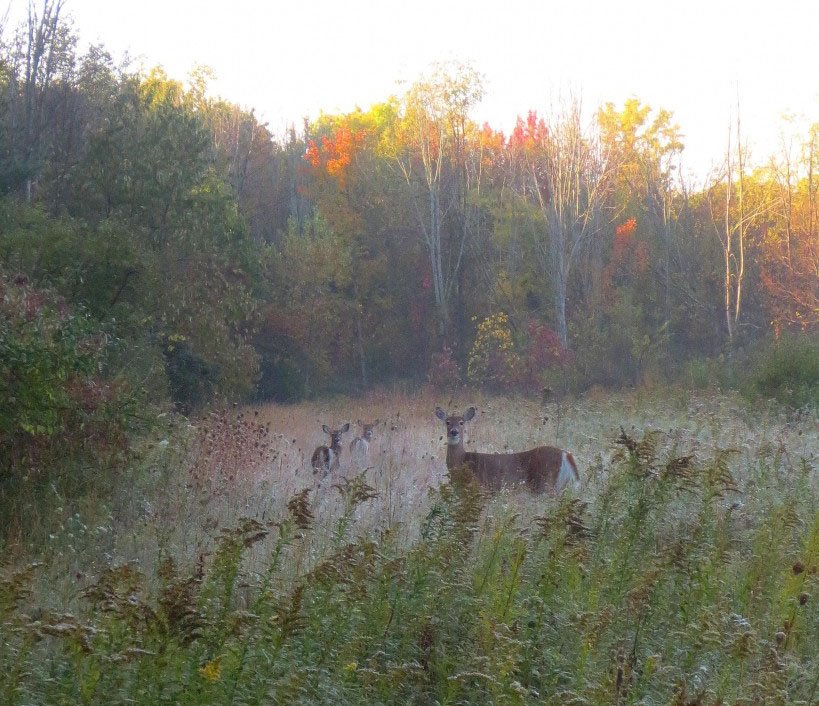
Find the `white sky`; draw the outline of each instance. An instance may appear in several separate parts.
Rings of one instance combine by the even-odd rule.
[[[534,108],[544,113],[559,93],[578,92],[589,111],[610,100],[620,107],[630,95],[653,107],[671,109],[685,136],[684,165],[701,177],[721,158],[739,94],[743,133],[750,144],[753,161],[760,162],[779,147],[786,112],[809,122],[819,122],[819,65],[816,42],[819,31],[819,0],[499,0],[490,4],[475,0],[291,0],[213,2],[202,0],[64,0],[84,42],[102,42],[117,58],[126,50],[147,67],[161,63],[172,77],[184,78],[195,64],[209,65],[216,73],[213,92],[256,112],[279,135],[290,122],[300,126],[303,117],[367,107],[403,90],[398,81],[413,82],[432,62],[453,59],[469,63],[486,76],[486,97],[472,117],[508,132],[517,117]],[[13,16],[25,12],[26,0],[10,0]]]

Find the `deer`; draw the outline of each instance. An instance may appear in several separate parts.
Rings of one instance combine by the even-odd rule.
[[[323,445],[318,446],[314,451],[311,458],[311,463],[314,474],[323,473],[322,478],[326,478],[327,475],[337,470],[340,465],[340,456],[342,451],[341,440],[342,435],[348,431],[350,426],[349,423],[345,423],[343,426],[336,430],[332,430],[326,425],[322,425],[322,430],[330,436],[330,447]]]
[[[358,422],[362,429],[361,434],[353,439],[350,444],[350,454],[357,466],[364,466],[368,459],[369,447],[373,434],[373,430],[379,423],[380,419],[377,419],[371,423]]]
[[[496,491],[506,484],[525,484],[532,493],[538,494],[548,490],[552,492],[560,491],[571,481],[575,488],[579,486],[579,476],[575,460],[570,452],[551,446],[543,446],[520,452],[503,454],[470,452],[464,451],[464,424],[474,418],[476,411],[474,407],[468,407],[463,416],[449,415],[437,406],[435,416],[445,423],[447,431],[447,447],[446,464],[449,471],[462,466],[468,467],[481,485]]]

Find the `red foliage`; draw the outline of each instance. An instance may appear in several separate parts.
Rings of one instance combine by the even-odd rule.
[[[633,234],[636,229],[637,221],[636,223],[636,218],[633,217],[616,227],[615,232],[616,236],[625,236]]]
[[[637,220],[632,217],[616,227],[613,241],[611,258],[603,271],[603,294],[609,299],[613,297],[617,280],[630,280],[646,274],[649,270],[650,256],[648,245],[644,242],[637,240],[636,236]]]
[[[437,389],[445,389],[450,390],[458,386],[461,382],[461,374],[452,349],[448,346],[444,346],[440,352],[433,353],[431,357],[428,375],[428,382]]]
[[[521,149],[528,150],[533,148],[546,142],[549,136],[549,132],[544,120],[538,117],[536,111],[529,111],[525,121],[519,116],[509,140],[509,146],[513,149]]]
[[[526,327],[527,341],[523,351],[523,363],[520,382],[521,387],[533,391],[539,390],[542,384],[541,375],[544,370],[563,367],[571,364],[574,358],[573,353],[568,349],[563,347],[557,333],[551,328],[540,321],[532,319],[527,322]]]

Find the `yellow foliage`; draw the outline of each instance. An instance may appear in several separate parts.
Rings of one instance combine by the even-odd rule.
[[[475,341],[469,354],[467,372],[470,381],[489,386],[506,386],[514,382],[521,369],[521,359],[516,351],[508,316],[502,312],[484,318],[478,325]]]

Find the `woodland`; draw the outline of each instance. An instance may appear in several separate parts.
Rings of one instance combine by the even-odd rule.
[[[60,13],[60,2],[46,2],[25,28],[6,28],[0,61],[0,178],[5,334],[22,343],[30,335],[47,347],[54,330],[68,328],[83,343],[82,358],[98,358],[103,374],[74,381],[103,395],[166,396],[188,409],[218,398],[290,401],[406,380],[440,379],[524,390],[633,386],[647,379],[677,378],[693,364],[703,369],[769,338],[815,332],[819,316],[817,233],[819,123],[780,153],[749,163],[740,124],[713,126],[727,135],[723,166],[697,186],[681,178],[685,133],[670,111],[629,99],[622,105],[602,104],[588,120],[571,97],[546,116],[510,105],[520,116],[510,135],[469,119],[483,92],[481,75],[469,66],[435,66],[402,94],[345,115],[324,115],[276,137],[248,110],[209,95],[207,69],[196,70],[183,82],[160,70],[135,71],[97,45],[79,54],[76,30]]]

